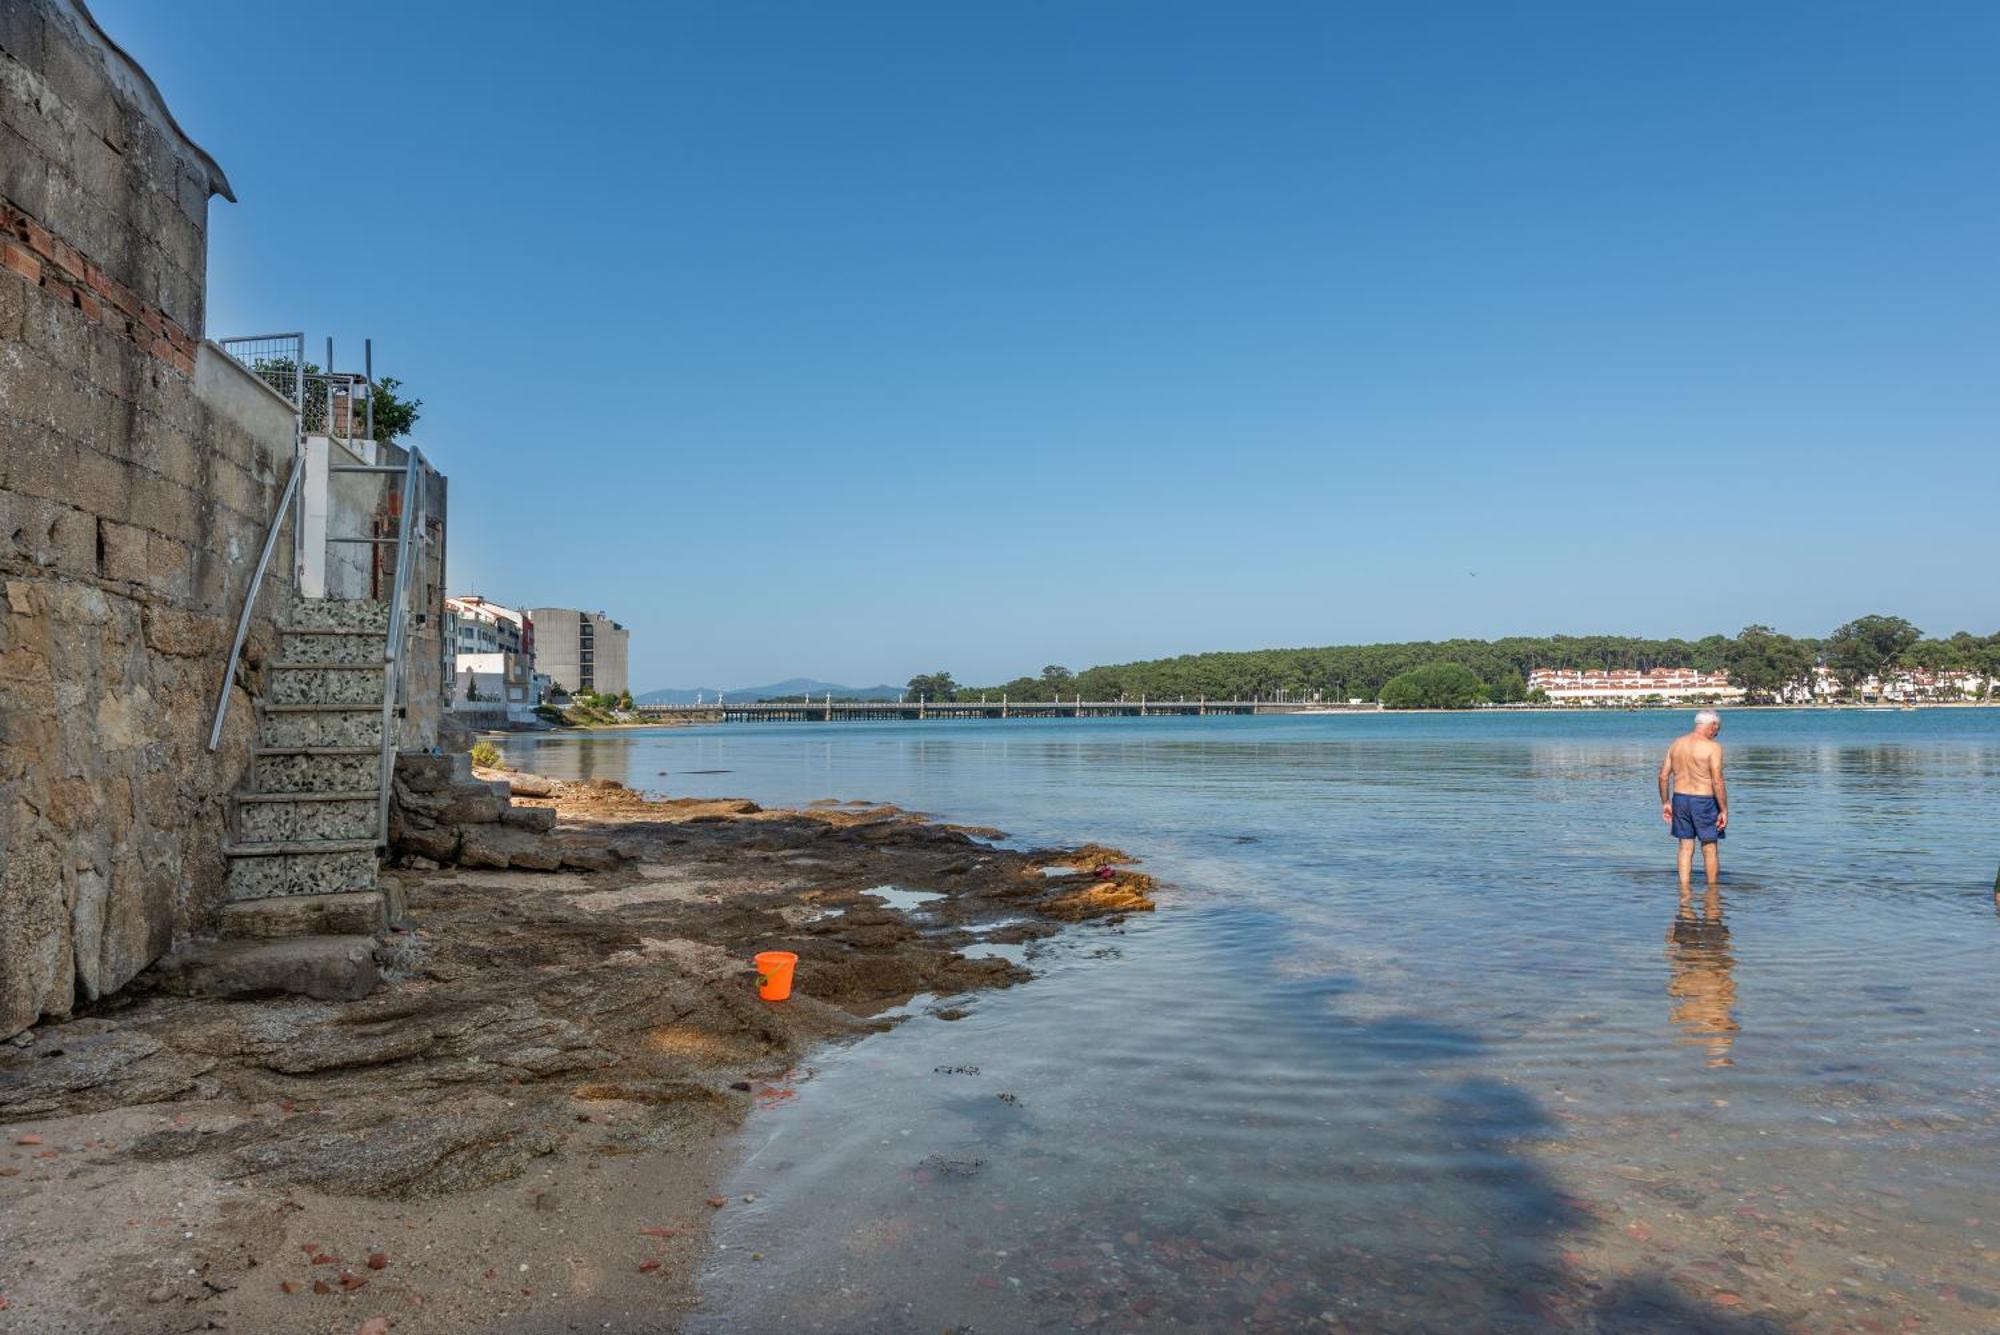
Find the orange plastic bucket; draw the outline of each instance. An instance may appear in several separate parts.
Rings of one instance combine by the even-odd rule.
[[[774,1002],[786,1000],[791,994],[794,971],[798,958],[794,952],[770,951],[757,954],[754,958],[757,975],[758,994],[761,999]]]

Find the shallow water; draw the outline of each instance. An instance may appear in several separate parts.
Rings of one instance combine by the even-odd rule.
[[[2000,711],[1732,713],[1728,720],[1732,822],[1719,901],[1680,911],[1651,774],[1683,715],[1506,715],[737,726],[509,741],[515,762],[551,775],[601,774],[674,795],[743,795],[769,804],[864,796],[1005,829],[1024,843],[1110,841],[1171,884],[1156,915],[1069,931],[1024,951],[1034,984],[966,999],[955,1022],[920,1001],[896,1032],[827,1052],[751,1119],[728,1210],[704,1285],[704,1330],[1493,1329],[2000,1329],[2000,926],[1992,895],[2000,789]]]

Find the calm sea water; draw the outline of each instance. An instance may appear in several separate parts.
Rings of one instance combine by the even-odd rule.
[[[1126,847],[1170,885],[1157,914],[1071,932],[1029,950],[1036,983],[971,999],[965,1019],[937,1019],[921,999],[897,1031],[823,1054],[751,1120],[731,1195],[757,1197],[724,1213],[698,1328],[719,1331],[1031,1330],[2000,1329],[2000,926],[1992,891],[2000,850],[2000,711],[1733,713],[1727,722],[1732,820],[1719,901],[1680,909],[1652,772],[1684,714],[1558,714],[742,726],[510,741],[517,763],[553,775],[612,775],[641,788],[788,803],[864,796],[1004,829],[1029,844],[1097,839]]]

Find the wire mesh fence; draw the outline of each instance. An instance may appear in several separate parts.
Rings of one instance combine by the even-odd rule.
[[[232,357],[262,379],[283,397],[297,405],[302,403],[304,387],[302,371],[306,366],[303,353],[304,333],[289,334],[246,336],[218,340],[220,346]]]
[[[373,438],[369,399],[369,386],[364,377],[345,373],[318,373],[309,363],[305,380],[305,396],[302,408],[306,435],[328,435],[347,440]]]
[[[303,333],[225,338],[217,341],[226,352],[296,406],[304,435],[330,435],[344,440],[373,439],[373,387],[367,375],[334,371],[305,360]]]

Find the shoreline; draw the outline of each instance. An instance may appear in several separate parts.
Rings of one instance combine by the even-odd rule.
[[[2000,709],[2000,698],[1990,701],[1927,702],[1919,704],[1747,704],[1707,705],[1697,702],[1655,705],[1499,705],[1452,709],[1438,708],[1390,709],[1362,707],[1295,708],[1267,714],[1181,714],[1094,716],[1085,718],[1039,717],[1009,719],[940,717],[923,720],[841,720],[850,726],[880,725],[901,726],[913,722],[961,725],[1004,723],[1059,724],[1081,722],[1156,722],[1242,718],[1412,717],[1447,715],[1453,716],[1580,715],[1678,714],[1701,708],[1714,708],[1723,713],[1892,713],[1955,710]],[[563,736],[654,729],[720,728],[729,725],[723,720],[664,719],[602,725],[573,725],[526,730],[482,730],[473,734],[476,738],[500,740],[539,736]]]
[[[847,800],[769,811],[743,800],[651,799],[610,781],[528,784],[552,795],[514,803],[553,808],[562,838],[608,841],[618,865],[595,872],[452,868],[389,872],[409,898],[408,926],[379,949],[388,982],[365,1001],[211,1000],[136,988],[0,1048],[0,1330],[178,1331],[203,1326],[351,1333],[377,1317],[405,1331],[541,1330],[583,1320],[627,1330],[672,1330],[690,1309],[711,1222],[735,1204],[713,1195],[732,1159],[735,1132],[753,1106],[789,1097],[788,1071],[820,1044],[893,1029],[881,1013],[932,992],[931,1015],[957,1019],[983,990],[1030,980],[1021,965],[959,953],[974,942],[1020,942],[1152,907],[1151,881],[1114,850],[1091,846],[1023,851],[992,844],[999,832],[949,825],[885,805]],[[748,955],[772,947],[800,954],[798,991],[783,1005],[757,1000]],[[919,920],[870,891],[888,884],[937,892]]]

